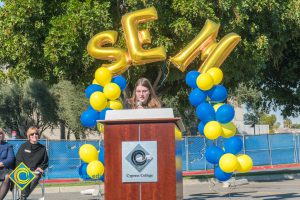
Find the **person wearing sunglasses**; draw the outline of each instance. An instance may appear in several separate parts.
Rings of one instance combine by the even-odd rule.
[[[20,146],[16,156],[16,162],[17,166],[22,162],[31,170],[36,174],[36,178],[23,190],[21,192],[21,196],[20,200],[26,200],[27,198],[31,193],[37,185],[44,172],[44,171],[48,166],[48,155],[46,149],[46,147],[38,142],[39,138],[39,132],[37,127],[33,126],[30,126],[26,133],[28,140]]]
[[[132,99],[131,97],[128,101],[129,106],[133,109],[137,109],[154,108],[161,108],[161,104],[157,97],[157,96],[154,90],[150,81],[146,78],[140,78],[136,83],[132,95]]]
[[[9,178],[9,173],[13,170],[15,162],[15,156],[13,150],[13,146],[4,141],[5,137],[5,132],[0,127],[0,181],[2,182],[0,188],[0,200],[3,200],[5,197],[10,187],[11,183],[10,179]]]

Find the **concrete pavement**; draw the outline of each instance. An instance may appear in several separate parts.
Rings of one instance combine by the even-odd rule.
[[[184,200],[203,200],[207,199],[216,200],[222,200],[226,199],[237,200],[260,199],[272,200],[287,199],[291,199],[296,200],[300,199],[300,179],[290,180],[269,181],[255,182],[251,182],[247,183],[242,181],[232,181],[230,185],[226,184],[218,183],[212,181],[206,182],[201,182],[197,180],[185,179],[184,182]],[[97,199],[97,196],[88,195],[84,195],[80,194],[80,191],[91,189],[95,189],[94,195],[96,195],[99,186],[94,185],[90,186],[57,187],[47,187],[46,190],[45,200],[90,200]],[[37,199],[41,196],[41,192],[38,187],[31,196],[30,199]],[[6,199],[11,200],[11,193],[9,193]],[[228,186],[230,187],[223,187]]]

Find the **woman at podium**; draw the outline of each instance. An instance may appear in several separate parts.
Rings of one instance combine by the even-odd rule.
[[[130,108],[135,109],[155,108],[161,108],[161,104],[156,95],[151,83],[150,82],[147,78],[140,78],[136,83],[133,91],[132,96],[128,101]]]

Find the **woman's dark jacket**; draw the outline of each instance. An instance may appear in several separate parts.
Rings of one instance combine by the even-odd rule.
[[[37,169],[38,167],[44,170],[48,167],[48,157],[47,153],[46,148],[45,146],[39,143],[35,144],[32,144],[28,141],[21,145],[17,153],[16,158],[16,162],[17,166],[22,162],[29,168],[33,171]]]
[[[15,157],[12,145],[6,142],[1,141],[0,148],[0,163],[1,161],[4,165],[4,168],[9,169],[13,169],[15,165]]]

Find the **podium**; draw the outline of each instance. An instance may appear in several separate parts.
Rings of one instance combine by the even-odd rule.
[[[161,109],[147,109],[125,110],[111,110],[107,111],[105,120],[99,122],[104,124],[105,177],[104,187],[105,193],[105,200],[179,200],[183,199],[182,178],[181,139],[175,139],[175,129],[176,123],[182,130],[184,128],[179,118],[174,118],[172,109],[167,108]]]

